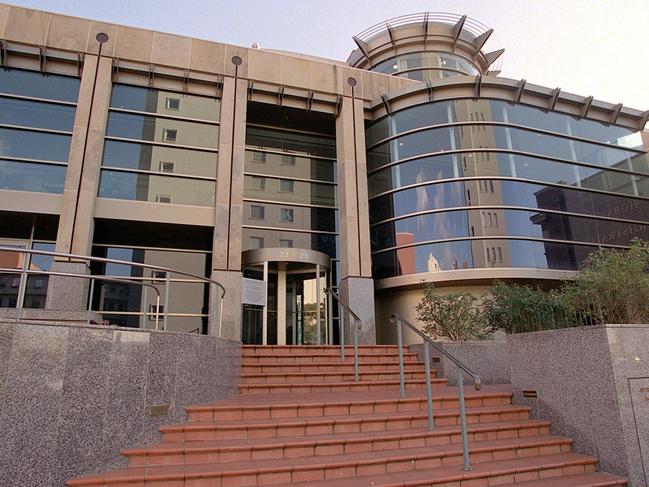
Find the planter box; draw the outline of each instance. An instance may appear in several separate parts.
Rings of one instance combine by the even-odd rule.
[[[530,406],[534,417],[552,421],[552,433],[574,438],[574,451],[599,457],[600,470],[626,476],[633,487],[649,487],[649,325],[612,325],[605,325],[508,335],[507,344],[515,404]]]
[[[462,342],[436,342],[436,344],[455,357],[480,376],[484,384],[504,384],[510,382],[510,372],[507,354],[507,341],[464,341]],[[457,385],[457,368],[455,364],[434,348],[430,346],[431,365],[437,372],[437,377],[447,379],[449,385]],[[419,354],[420,359],[423,360],[423,344],[410,345],[410,350]],[[464,384],[472,384],[471,379],[466,379]]]

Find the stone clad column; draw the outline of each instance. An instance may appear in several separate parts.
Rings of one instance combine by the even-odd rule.
[[[243,198],[247,96],[247,80],[224,77],[221,111],[214,233],[212,263],[212,279],[222,284],[227,289],[223,311],[221,337],[241,340],[241,315],[242,311],[241,298],[242,273],[241,266]],[[217,301],[212,295],[211,306],[210,334],[217,334]]]
[[[104,136],[111,89],[111,58],[86,55],[82,73],[77,107],[64,188],[56,245],[56,252],[90,255],[91,250],[94,226],[93,216],[101,163]],[[80,311],[87,309],[87,297],[89,281],[84,279],[50,276],[46,304],[47,309],[57,310]],[[51,267],[51,271],[76,273],[88,275],[90,271],[86,263],[57,258]]]
[[[371,275],[371,263],[369,221],[369,207],[368,196],[363,101],[353,97],[353,86],[352,95],[343,97],[340,113],[336,121],[337,169],[339,198],[339,214],[341,271],[340,288],[340,296],[363,321],[363,328],[359,334],[359,344],[376,344],[374,301],[374,284]],[[341,311],[345,317],[345,343],[353,344],[353,336],[347,314]]]

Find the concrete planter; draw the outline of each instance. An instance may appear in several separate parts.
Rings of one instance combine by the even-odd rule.
[[[0,485],[7,485],[62,486],[68,478],[126,465],[126,459],[119,455],[121,449],[159,442],[158,426],[186,420],[185,406],[215,401],[237,394],[241,369],[240,342],[210,336],[85,325],[17,322],[0,322],[0,466]]]
[[[606,325],[507,335],[507,345],[515,404],[531,406],[532,416],[552,421],[552,433],[575,438],[574,451],[599,457],[601,470],[626,476],[633,487],[649,487],[649,325],[612,325]]]
[[[436,342],[436,344],[473,370],[480,376],[484,384],[504,384],[510,382],[510,372],[507,354],[507,341],[464,341],[462,342]],[[457,385],[457,368],[455,364],[431,346],[430,351],[432,366],[437,372],[437,377],[447,379],[449,385]],[[410,345],[410,350],[419,354],[420,359],[423,360],[423,344]]]

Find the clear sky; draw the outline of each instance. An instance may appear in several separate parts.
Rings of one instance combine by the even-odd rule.
[[[649,0],[316,0],[11,0],[6,3],[250,47],[253,42],[259,42],[262,48],[282,49],[344,61],[354,46],[352,36],[380,21],[404,14],[427,11],[464,13],[496,30],[487,47],[493,49],[506,48],[502,66],[502,76],[518,79],[525,78],[529,82],[607,101],[643,110],[649,110]]]

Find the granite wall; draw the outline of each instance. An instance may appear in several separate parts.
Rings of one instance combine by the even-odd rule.
[[[649,325],[603,325],[520,334],[508,336],[508,347],[514,403],[532,407],[532,416],[552,421],[552,433],[573,437],[575,451],[599,457],[601,470],[626,476],[633,487],[649,487]]]
[[[436,342],[436,344],[449,353],[480,376],[483,384],[506,384],[510,382],[510,372],[507,351],[507,341],[486,340],[484,341],[445,342]],[[449,385],[457,386],[457,367],[453,362],[434,348],[430,347],[431,366],[437,373],[437,377],[447,379]],[[424,359],[422,343],[417,345],[410,345],[410,350],[419,354],[420,360]],[[472,380],[465,373],[465,384],[473,384]]]
[[[95,326],[0,322],[0,466],[0,485],[61,486],[71,477],[96,472],[127,464],[119,454],[121,449],[152,443],[159,440],[158,426],[186,420],[185,406],[218,400],[237,394],[241,367],[240,342],[210,336]]]

